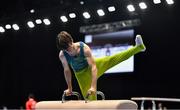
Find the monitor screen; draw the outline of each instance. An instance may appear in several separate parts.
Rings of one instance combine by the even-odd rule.
[[[133,29],[129,29],[127,30],[123,30],[115,32],[103,33],[97,34],[85,35],[84,42],[89,45],[92,50],[92,52],[93,56],[97,58],[105,56],[109,56],[123,51],[128,49],[129,48],[133,46],[134,40],[134,31]],[[133,72],[134,70],[134,56],[133,56],[128,59],[111,68],[105,72],[106,74],[113,73],[122,73]]]

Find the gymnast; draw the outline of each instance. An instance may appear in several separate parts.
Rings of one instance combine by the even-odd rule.
[[[73,38],[72,37],[69,33],[65,31],[61,31],[58,35],[56,41],[57,39],[57,46],[60,51],[59,54],[60,62],[61,60],[64,70],[64,75],[67,85],[67,89],[64,91],[68,97],[72,94],[72,73],[70,67],[71,67],[74,73],[79,85],[82,94],[85,99],[88,93],[89,94],[91,95],[87,98],[90,100],[97,100],[96,92],[97,88],[97,79],[104,74],[105,71],[129,58],[134,55],[138,53],[146,50],[146,48],[143,42],[141,35],[136,35],[135,41],[136,45],[128,49],[113,55],[99,58],[94,58],[91,52],[91,50],[89,46],[83,42],[73,42]]]

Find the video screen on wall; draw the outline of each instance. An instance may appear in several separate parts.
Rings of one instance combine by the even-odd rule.
[[[97,58],[105,56],[109,56],[123,51],[128,49],[129,48],[133,46],[134,42],[134,31],[133,29],[129,29],[127,30],[123,30],[114,32],[104,33],[88,35],[85,35],[84,42],[89,45],[92,50],[92,52],[93,56]],[[111,68],[105,72],[106,74],[115,73],[122,73],[133,72],[134,70],[134,56],[133,56],[128,59]]]

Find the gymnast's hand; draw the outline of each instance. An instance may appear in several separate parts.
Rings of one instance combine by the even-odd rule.
[[[72,94],[72,89],[67,89],[63,92],[65,92],[66,96],[71,96]]]
[[[88,94],[91,95],[95,95],[96,91],[97,90],[93,87],[92,87],[88,90]]]

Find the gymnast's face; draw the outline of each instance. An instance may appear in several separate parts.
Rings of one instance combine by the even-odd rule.
[[[68,47],[65,51],[70,55],[74,56],[76,52],[75,51],[73,43],[70,43]]]

